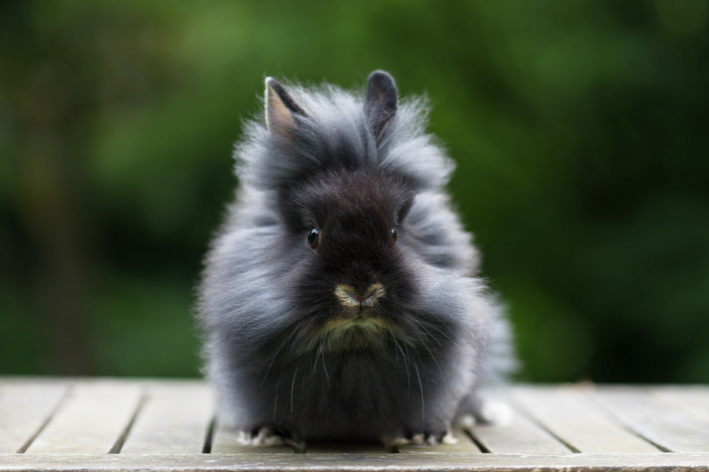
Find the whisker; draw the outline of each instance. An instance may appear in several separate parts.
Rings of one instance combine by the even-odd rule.
[[[405,345],[406,349],[406,356],[410,358],[409,347],[408,345]],[[408,367],[407,369],[407,376],[408,374]],[[414,364],[415,366],[415,361]]]
[[[279,377],[277,383],[277,387],[274,399],[274,408],[273,419],[273,423],[276,424],[276,420],[277,402],[277,398],[281,379],[282,373],[282,371],[280,375],[279,373]]]
[[[423,432],[425,425],[425,415],[424,400],[424,396],[421,379],[420,376],[416,363],[414,363],[414,367],[415,367],[419,383],[421,396],[422,410],[422,432]]]
[[[321,359],[323,367],[326,377],[328,384],[328,388],[330,388],[330,383],[329,376],[325,362],[324,357],[324,350],[322,353]],[[321,351],[322,349],[322,344],[321,346]]]
[[[434,326],[430,326],[433,328],[446,338],[457,347],[460,349],[460,345],[453,340],[440,329]]]
[[[399,357],[398,359],[399,350],[397,349],[395,350],[396,356],[396,361],[397,369],[399,366]],[[391,330],[389,330],[392,337],[396,345],[397,343],[396,339],[394,336],[392,332],[391,334]]]
[[[416,332],[419,338],[418,340],[421,341],[423,340],[422,344],[426,345],[426,341],[429,341],[431,337],[431,333],[427,330],[426,330],[424,326],[416,324],[412,325],[412,327]],[[427,331],[423,334],[421,330]]]
[[[405,368],[407,375],[407,396],[411,395],[410,394],[410,374],[407,361],[406,356],[400,346],[396,339],[396,338],[393,333],[391,333],[395,344],[399,351],[401,351],[403,359],[405,364]],[[397,355],[397,360],[398,358],[398,353]]]
[[[321,340],[315,359],[313,363],[313,373],[316,373],[316,369],[317,363],[322,352],[323,343],[324,339],[321,339]]]
[[[293,378],[291,389],[290,407],[290,411],[293,412],[293,395],[295,382],[298,368],[296,367]]]
[[[436,364],[440,373],[445,387],[448,392],[450,393],[450,391],[447,384],[446,379],[438,362],[431,350],[424,344],[424,346],[431,356]]]
[[[437,331],[459,348],[461,347],[441,330],[431,323],[430,327],[434,328]],[[449,329],[450,329],[448,325],[439,317],[433,313],[428,311],[428,315],[429,314],[435,318],[445,327]]]
[[[292,336],[294,331],[292,331],[290,336],[283,341],[277,350],[270,364],[269,365],[260,385],[259,388],[260,389],[265,381],[266,378],[278,354],[285,344],[289,341]]]

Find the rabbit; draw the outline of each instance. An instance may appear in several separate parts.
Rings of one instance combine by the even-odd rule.
[[[235,149],[239,190],[205,260],[197,315],[204,337],[205,372],[219,394],[220,421],[240,431],[240,439],[247,444],[280,444],[286,441],[357,441],[389,444],[452,442],[452,422],[489,421],[505,414],[478,399],[480,383],[505,375],[513,363],[509,325],[499,304],[478,275],[479,256],[443,190],[455,165],[425,128],[427,109],[423,98],[399,102],[395,81],[387,72],[375,71],[368,77],[366,93],[350,93],[329,85],[317,87],[285,86],[269,76],[265,81],[265,126],[259,121],[246,122],[245,136]]]

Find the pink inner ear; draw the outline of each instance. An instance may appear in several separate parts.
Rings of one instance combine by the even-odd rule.
[[[295,125],[295,120],[286,106],[272,87],[268,86],[267,89],[267,126],[269,131],[291,140],[291,131]]]

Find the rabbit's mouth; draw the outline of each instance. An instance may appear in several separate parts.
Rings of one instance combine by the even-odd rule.
[[[390,323],[382,318],[377,316],[373,313],[365,313],[358,315],[332,319],[326,322],[324,327],[323,332],[328,332],[340,330],[344,330],[354,328],[360,328],[367,331],[387,330],[391,328]]]
[[[328,348],[334,351],[353,350],[365,348],[371,348],[385,344],[387,335],[392,331],[392,327],[390,322],[372,312],[362,312],[365,314],[359,314],[351,316],[338,317],[328,320],[320,330],[318,338],[323,342],[327,341]]]

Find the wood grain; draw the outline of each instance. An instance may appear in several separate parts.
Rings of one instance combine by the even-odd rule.
[[[122,448],[120,453],[201,453],[204,447],[208,430],[214,414],[214,395],[211,387],[202,382],[163,382],[146,385],[144,404],[132,427]]]
[[[383,445],[370,444],[348,443],[308,443],[306,447],[306,454],[340,454],[344,453],[351,454],[360,454],[383,453],[387,452]]]
[[[46,427],[29,447],[26,453],[106,453],[111,450],[127,427],[139,403],[142,388],[138,383],[106,381],[75,383],[63,404]]]
[[[692,472],[709,471],[709,454],[673,454],[655,453],[651,454],[579,454],[557,455],[479,454],[238,454],[0,454],[0,471],[28,472],[33,471],[113,471],[118,472],[158,470],[162,472],[177,471],[183,472],[198,471],[319,471],[376,472],[399,471],[403,472],[458,471],[539,472],[547,471],[570,472],[587,472],[615,471],[640,472],[675,471]]]
[[[0,471],[142,471],[146,470],[177,471],[275,470],[413,471],[459,471],[468,470],[517,471],[592,471],[611,470],[629,472],[664,470],[709,471],[709,387],[691,387],[523,386],[511,388],[508,400],[518,411],[509,426],[482,425],[473,427],[470,432],[485,453],[460,429],[454,430],[459,444],[435,446],[399,446],[400,454],[387,453],[378,445],[311,444],[306,454],[294,454],[292,446],[264,447],[240,445],[235,432],[217,424],[211,442],[211,454],[202,453],[214,404],[210,389],[204,381],[190,381],[55,379],[0,379],[0,446],[11,453],[29,442],[26,454],[0,453]],[[122,445],[121,454],[106,454],[117,446]],[[652,444],[677,452],[667,455]]]
[[[600,408],[587,398],[586,391],[582,389],[566,388],[521,387],[514,390],[514,397],[519,405],[528,411],[530,415],[573,450],[577,452],[612,453],[646,453],[659,452],[656,447],[624,429],[621,425],[615,422]]]
[[[709,386],[667,386],[651,388],[650,391],[661,399],[690,414],[702,419],[704,421],[709,421]]]
[[[501,426],[489,424],[477,425],[472,428],[471,433],[487,450],[493,453],[553,454],[572,454],[571,450],[566,447],[549,433],[527,417],[524,413],[517,410],[510,424]]]
[[[650,392],[635,388],[619,387],[621,388],[599,388],[592,392],[593,398],[606,408],[629,428],[665,449],[674,452],[700,452],[709,453],[709,422],[699,417],[691,415],[656,396]]]
[[[30,381],[22,383],[0,383],[0,453],[7,453],[22,452],[30,445],[32,440],[50,418],[50,416],[70,387],[65,383],[52,383]]]

